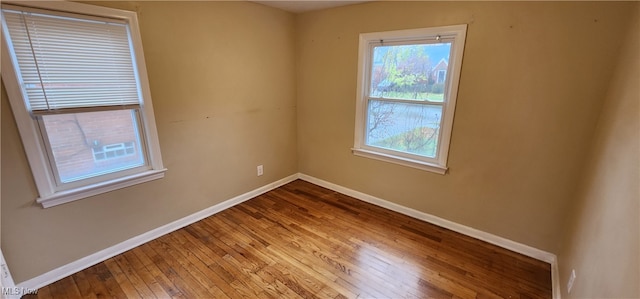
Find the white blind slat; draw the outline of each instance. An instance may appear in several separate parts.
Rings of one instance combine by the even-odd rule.
[[[116,21],[112,22],[96,20],[83,16],[57,16],[3,8],[2,11],[21,75],[21,83],[26,92],[28,105],[32,112],[42,112],[58,109],[96,107],[101,106],[121,106],[140,105],[140,100],[126,24]]]

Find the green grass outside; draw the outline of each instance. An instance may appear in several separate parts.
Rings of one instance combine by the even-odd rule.
[[[387,98],[405,99],[412,100],[427,100],[437,102],[443,102],[444,98],[444,94],[442,93],[439,94],[435,93],[424,93],[404,92],[395,92],[384,92],[382,97]]]
[[[420,127],[404,133],[392,136],[372,144],[372,145],[384,148],[401,151],[424,156],[433,158],[436,155],[437,135],[432,138],[427,138],[433,134],[433,128],[424,127]]]

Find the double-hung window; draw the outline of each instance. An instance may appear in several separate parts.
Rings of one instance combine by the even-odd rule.
[[[399,164],[443,174],[447,171],[447,159],[466,33],[466,25],[452,26],[360,34],[358,73],[355,138],[353,152],[357,155]]]
[[[2,75],[39,194],[38,202],[48,207],[163,177],[164,173],[157,134],[136,14],[132,12],[69,2],[55,1],[53,2],[2,4],[2,57]]]

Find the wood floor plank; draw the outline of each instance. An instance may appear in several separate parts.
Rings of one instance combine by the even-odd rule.
[[[298,273],[305,272],[327,284],[341,280],[343,280],[331,271],[317,265],[312,265],[306,264],[304,259],[299,258],[295,251],[291,251],[287,244],[281,236],[273,231],[274,227],[270,230],[261,231],[257,228],[254,228],[270,242],[274,243],[266,249],[278,260],[284,262],[284,264],[291,265],[293,269],[299,269]],[[333,284],[333,287],[339,289],[340,292],[344,294],[351,294],[350,298],[354,298],[358,296],[350,291],[349,288],[342,288],[340,284]],[[368,297],[372,297],[370,294]],[[361,291],[360,293],[365,293]]]
[[[350,197],[303,181],[297,180],[169,234],[135,248],[40,289],[37,295],[24,298],[346,298],[551,298],[550,265],[478,240]]]
[[[198,289],[202,291],[206,291],[214,295],[218,298],[222,297],[227,298],[229,297],[222,292],[218,286],[210,283],[211,278],[196,267],[194,265],[188,257],[192,255],[189,251],[184,251],[182,247],[177,244],[172,237],[172,235],[166,235],[157,243],[161,249],[165,255],[165,257],[172,261],[172,269],[180,274],[180,277],[192,281],[194,281],[199,284]],[[195,263],[200,263],[200,260],[194,259]]]
[[[398,245],[404,250],[409,250],[411,247],[411,242],[415,242],[410,237],[409,239],[402,237],[407,234],[396,234],[396,237],[394,241],[399,244],[393,244],[392,247],[397,247]],[[370,222],[376,219],[371,219],[371,221],[368,221],[368,227],[374,227],[375,221],[374,223]],[[452,251],[456,251],[456,248],[448,248],[448,250],[443,251],[446,253]],[[334,217],[334,221],[340,221],[340,214]],[[433,245],[437,249],[443,248],[441,244]],[[426,238],[427,241],[434,241],[435,238]],[[358,220],[362,219],[364,215],[361,214]],[[490,266],[486,264],[479,265],[485,267]],[[381,238],[383,243],[388,243],[383,240],[386,238]],[[466,251],[460,251],[464,254],[467,254]],[[323,199],[319,199],[315,201],[323,201]],[[401,247],[405,245],[406,243],[405,249]],[[515,294],[510,294],[511,296]],[[456,258],[458,257],[454,257],[454,259]],[[311,193],[306,193],[309,194]],[[376,232],[371,232],[374,233]]]
[[[302,248],[292,239],[292,233],[282,226],[272,228],[268,231],[263,231],[262,233],[270,242],[274,243],[278,242],[278,246],[271,246],[272,252],[288,262],[308,271],[313,271],[322,276],[327,277],[332,280],[342,280],[346,281],[353,286],[357,285],[352,277],[339,273],[339,271],[334,271],[334,266],[329,266],[324,263],[317,263],[312,260],[317,259],[312,255],[308,255],[304,253]],[[377,294],[377,296],[381,296],[383,294]]]
[[[475,298],[476,293],[461,286],[457,286],[456,294],[462,298]],[[431,273],[431,277],[428,277],[429,280],[436,280],[439,285],[449,284],[447,285],[456,285],[446,279],[441,278],[436,272],[431,271],[427,269],[422,270]],[[402,285],[397,283],[398,281],[402,282],[407,280],[403,279],[404,280],[394,280],[395,286],[385,286],[384,279],[382,282],[378,281],[376,282],[380,284],[387,290],[395,291],[395,287],[398,287],[400,292],[404,292],[406,288],[402,287]],[[404,296],[407,294],[401,293],[394,293],[390,296]],[[429,289],[434,289],[434,287],[427,287],[428,283],[422,283],[418,286],[424,286]],[[373,273],[378,274],[383,274],[377,271],[373,271]],[[304,231],[300,231],[299,234],[305,234]],[[419,277],[413,277],[418,281]],[[295,225],[291,225],[291,227],[298,227]],[[388,269],[384,269],[387,273],[388,273]],[[396,263],[401,262],[403,261],[396,261]],[[321,240],[321,238],[313,238],[317,239]],[[373,278],[371,275],[369,278]]]
[[[179,292],[187,298],[197,298],[205,295],[210,296],[212,295],[207,292],[203,292],[200,290],[201,286],[199,284],[195,283],[189,279],[188,275],[183,276],[175,270],[173,268],[173,261],[168,262],[167,259],[171,258],[167,256],[161,255],[162,251],[156,251],[155,244],[151,245],[154,241],[140,246],[144,252],[153,262],[161,272]]]
[[[37,294],[31,294],[23,296],[22,298],[27,299],[37,298],[48,299],[53,298],[51,292],[52,285],[48,285],[38,290]]]
[[[208,283],[213,285],[220,289],[227,297],[232,298],[238,297],[238,293],[229,285],[229,281],[219,275],[220,272],[214,270],[202,261],[209,258],[199,252],[194,244],[187,239],[180,233],[170,235],[175,242],[174,244],[181,244],[180,249],[183,254],[189,263],[203,274],[208,279]]]
[[[252,276],[256,275],[255,272],[262,268],[260,264],[265,262],[256,261],[253,263],[240,254],[231,247],[228,244],[235,245],[229,238],[222,233],[220,229],[207,225],[205,221],[201,221],[202,226],[198,226],[198,228],[217,234],[220,239],[214,245],[211,241],[206,244],[210,247],[214,247],[214,251],[222,250],[225,253],[218,259],[217,264],[221,266],[224,270],[232,274],[235,278],[232,284],[238,293],[242,294],[243,297],[255,297],[263,293],[264,289],[257,285]],[[226,243],[221,240],[226,240]]]
[[[51,292],[51,296],[57,298],[63,298],[67,297],[65,289],[65,287],[68,284],[64,282],[67,280],[66,278],[61,280],[54,286],[51,286],[50,290]]]
[[[142,246],[132,249],[130,252],[136,256],[148,272],[155,280],[164,291],[170,298],[186,298],[175,285],[171,282],[151,259],[144,251]]]
[[[142,298],[152,298],[156,297],[147,284],[142,280],[141,276],[145,269],[134,269],[127,259],[125,253],[115,257],[115,260],[122,270],[126,278],[133,286],[138,293]]]
[[[245,219],[241,222],[235,218],[242,218],[242,216],[238,217],[242,213],[243,209],[231,209],[231,213],[237,210],[233,216],[228,214],[223,216],[223,221],[229,225],[233,225],[233,223],[241,223],[240,225],[236,225],[235,230],[240,234],[236,234],[235,236],[247,243],[252,244],[251,249],[251,253],[257,256],[255,257],[266,261],[270,264],[269,270],[271,275],[276,275],[280,280],[282,282],[293,289],[301,286],[311,292],[312,293],[317,293],[323,290],[332,296],[332,298],[339,295],[339,294],[322,283],[314,279],[310,276],[293,268],[293,272],[297,272],[297,275],[290,275],[291,268],[287,269],[281,268],[276,262],[279,258],[266,254],[269,252],[264,244],[269,244],[267,241],[263,240],[258,243],[249,240],[253,240],[253,236],[260,235],[245,224],[245,223],[251,219]],[[300,285],[299,286],[292,287],[291,280],[293,280]],[[278,267],[278,269],[273,269],[273,267]],[[296,291],[299,295],[301,293]]]
[[[183,292],[188,288],[195,293],[195,297],[200,298],[229,298],[216,287],[207,283],[207,278],[197,270],[190,267],[188,262],[173,248],[171,243],[166,237],[152,241],[148,243],[153,249],[157,253],[163,257],[163,259],[168,266],[167,271],[172,274],[175,278],[180,278],[186,285],[180,290]]]
[[[89,299],[93,299],[97,298],[95,293],[93,292],[90,284],[85,275],[85,271],[81,271],[77,273],[76,273],[71,276],[73,279],[79,291],[81,296],[79,297]]]
[[[122,254],[122,255],[131,268],[131,273],[126,272],[127,276],[129,276],[129,280],[136,285],[134,281],[138,281],[146,287],[151,293],[151,295],[157,298],[166,298],[171,297],[162,287],[153,276],[149,270],[144,266],[140,260],[133,251],[128,251]],[[150,295],[143,295],[146,299]],[[132,279],[134,275],[137,277]],[[138,291],[142,294],[140,290]]]
[[[115,279],[109,271],[105,263],[104,262],[95,265],[85,270],[83,270],[86,274],[91,287],[97,298],[128,298],[126,293],[123,291],[122,287]]]
[[[271,274],[277,276],[280,281],[301,295],[300,286],[312,293],[316,293],[320,292],[329,294],[333,297],[340,295],[336,291],[328,287],[323,283],[304,272],[300,271],[295,267],[291,267],[285,268],[274,262],[282,258],[276,255],[267,255],[271,252],[268,247],[272,246],[263,246],[270,241],[261,240],[258,245],[256,242],[251,242],[253,236],[262,234],[247,226],[246,223],[248,219],[244,219],[242,222],[229,214],[221,215],[225,223],[232,227],[233,223],[241,223],[240,225],[236,225],[235,229],[239,234],[234,235],[246,243],[253,244],[250,248],[253,248],[252,252],[256,257],[266,261],[271,261],[269,264],[278,269],[270,268]],[[231,213],[237,209],[229,209]],[[297,275],[291,275],[292,272]],[[255,227],[253,224],[249,226]],[[236,216],[240,213],[239,211]],[[288,256],[287,258],[292,258]]]
[[[104,262],[105,265],[109,270],[121,288],[128,298],[142,298],[142,296],[134,286],[129,280],[118,262],[119,259],[122,259],[122,256],[117,256],[116,258],[108,260]]]
[[[60,284],[58,288],[60,290],[64,297],[71,298],[77,298],[81,297],[80,291],[79,290],[75,283],[75,282],[71,276],[64,278],[59,281]]]

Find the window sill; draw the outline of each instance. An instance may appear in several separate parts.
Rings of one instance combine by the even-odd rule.
[[[354,155],[378,160],[401,165],[418,169],[435,173],[443,175],[446,173],[448,168],[443,166],[439,165],[418,160],[395,156],[364,149],[356,148],[351,148]]]
[[[146,182],[162,178],[167,169],[162,169],[160,170],[151,170],[112,180],[102,182],[69,190],[61,191],[55,193],[47,196],[42,196],[36,200],[38,203],[42,204],[43,208],[47,208],[59,205],[73,201],[108,192],[127,187]]]

